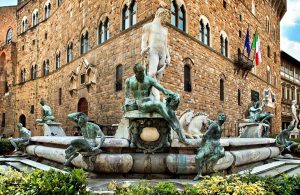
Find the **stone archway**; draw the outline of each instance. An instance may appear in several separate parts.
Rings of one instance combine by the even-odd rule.
[[[87,116],[88,114],[88,100],[87,102],[86,98],[81,98],[78,103],[78,112],[81,112],[86,114]]]
[[[20,115],[19,119],[19,123],[22,123],[23,127],[26,127],[26,118],[24,114],[23,114],[21,115]]]

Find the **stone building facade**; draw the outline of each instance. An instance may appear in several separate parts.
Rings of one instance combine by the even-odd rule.
[[[1,123],[0,128],[0,135],[5,134],[14,129],[15,114],[13,113],[14,107],[14,100],[15,96],[13,88],[15,84],[15,73],[17,62],[17,54],[16,50],[17,32],[16,10],[16,6],[8,6],[6,7],[0,7],[0,42],[0,116],[1,114],[0,123]]]
[[[124,101],[124,80],[133,74],[132,68],[134,64],[141,61],[141,40],[142,26],[153,19],[156,11],[160,4],[158,0],[109,0],[105,1],[91,0],[68,1],[62,0],[19,1],[17,9],[18,39],[17,49],[19,57],[16,72],[16,82],[14,88],[16,95],[14,111],[17,121],[26,122],[27,129],[36,130],[35,121],[40,115],[39,99],[44,98],[53,109],[56,119],[63,124],[67,134],[71,134],[73,124],[66,119],[67,114],[78,110],[87,112],[91,120],[99,124],[110,125],[119,123],[122,116],[121,108]],[[264,88],[271,88],[276,96],[275,107],[267,109],[276,115],[272,121],[274,131],[278,131],[281,125],[280,62],[280,21],[286,11],[286,0],[200,0],[196,1],[186,0],[163,0],[167,7],[172,13],[167,25],[169,33],[168,38],[171,57],[171,62],[161,82],[163,86],[181,94],[181,104],[179,108],[178,115],[188,108],[198,111],[207,112],[212,119],[216,118],[217,112],[224,111],[228,117],[225,127],[224,136],[237,136],[237,120],[244,118],[247,109],[251,101],[251,94],[258,94],[261,101]],[[235,73],[237,54],[243,51],[246,32],[249,25],[251,35],[257,30],[261,40],[262,63],[254,68],[245,79],[242,75],[242,71]]]
[[[287,128],[289,124],[292,120],[292,112],[291,110],[292,100],[296,100],[297,102],[298,107],[299,107],[300,97],[300,62],[285,52],[281,51],[281,76],[282,98],[281,100],[282,104],[282,115],[281,113],[282,119],[282,129]]]

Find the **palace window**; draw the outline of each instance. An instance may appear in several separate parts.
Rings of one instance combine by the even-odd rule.
[[[117,92],[122,90],[122,83],[123,73],[123,69],[122,65],[118,65],[116,68],[116,78],[115,87],[115,91]]]
[[[73,43],[72,42],[68,44],[67,49],[67,63],[70,63],[73,59]]]
[[[271,50],[269,45],[268,44],[267,50],[267,54],[270,59],[271,56]]]
[[[173,0],[171,6],[171,24],[176,27],[183,31],[186,31],[186,12],[184,6],[185,5],[181,5],[181,7],[178,6],[176,1],[174,0]]]
[[[49,74],[49,60],[45,61],[43,63],[43,76],[45,76]]]
[[[137,9],[137,4],[135,0],[133,0],[129,6],[128,5],[124,5],[122,12],[122,30],[126,30],[127,29],[135,24],[136,24],[137,20],[137,15],[136,17]]]
[[[62,4],[62,0],[57,0],[57,7],[58,7]]]
[[[81,46],[80,50],[81,54],[87,53],[89,48],[88,45],[89,45],[89,41],[88,32],[87,32],[83,34],[82,33],[81,40]]]
[[[46,19],[50,17],[51,11],[51,4],[49,0],[45,5],[44,8],[45,12],[44,19]]]
[[[228,41],[227,36],[225,36],[222,34],[221,33],[220,40],[221,50],[221,54],[226,57],[228,57]]]
[[[227,4],[226,0],[223,0],[223,8],[227,9]]]
[[[59,92],[58,97],[59,95],[58,100],[58,104],[61,105],[62,105],[62,88],[59,88]]]
[[[209,46],[210,44],[210,30],[209,23],[206,24],[206,26],[201,18],[199,28],[199,41]]]
[[[185,64],[184,67],[184,91],[189,92],[193,91],[192,90],[191,79],[191,69],[189,65],[187,64]]]
[[[13,32],[12,28],[8,28],[10,29],[7,31],[6,39],[6,43],[9,44],[12,42],[13,36]]]
[[[37,79],[38,66],[35,64],[36,65],[32,66],[31,71],[31,79],[33,80]]]
[[[270,68],[268,65],[266,71],[266,78],[267,76],[266,80],[267,78],[267,83],[270,84],[271,82]]]
[[[270,21],[268,15],[266,18],[266,30],[269,34],[270,30]]]
[[[39,20],[38,15],[39,17],[38,11],[39,10],[35,9],[32,14],[32,26],[36,26],[37,25]]]
[[[107,17],[104,23],[102,23],[102,20],[100,23],[98,27],[98,44],[99,44],[103,43],[109,39],[109,20]]]
[[[241,91],[242,90],[238,89],[237,98],[238,105],[241,106]]]
[[[21,70],[20,78],[20,82],[23,83],[27,82],[26,81],[26,69],[25,68]]]
[[[22,20],[21,31],[21,33],[25,32],[27,29],[27,17],[24,16]]]
[[[1,127],[5,127],[6,126],[5,123],[6,125],[6,120],[5,113],[2,113],[2,118]]]
[[[57,52],[56,55],[56,69],[60,68],[61,67],[61,63],[60,52]]]
[[[225,98],[223,97],[225,96],[224,93],[224,79],[220,79],[220,92],[219,90],[220,94],[220,100],[223,101],[224,101]]]

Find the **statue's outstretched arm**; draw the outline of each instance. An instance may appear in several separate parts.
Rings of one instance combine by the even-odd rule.
[[[166,89],[162,86],[156,81],[152,78],[149,78],[153,86],[164,94],[167,95],[172,94],[174,93],[170,90]]]

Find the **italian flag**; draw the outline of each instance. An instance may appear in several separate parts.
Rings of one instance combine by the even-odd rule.
[[[262,61],[260,46],[260,40],[258,35],[257,32],[256,32],[253,39],[251,47],[253,49],[255,49],[255,57],[256,65],[259,65]]]

